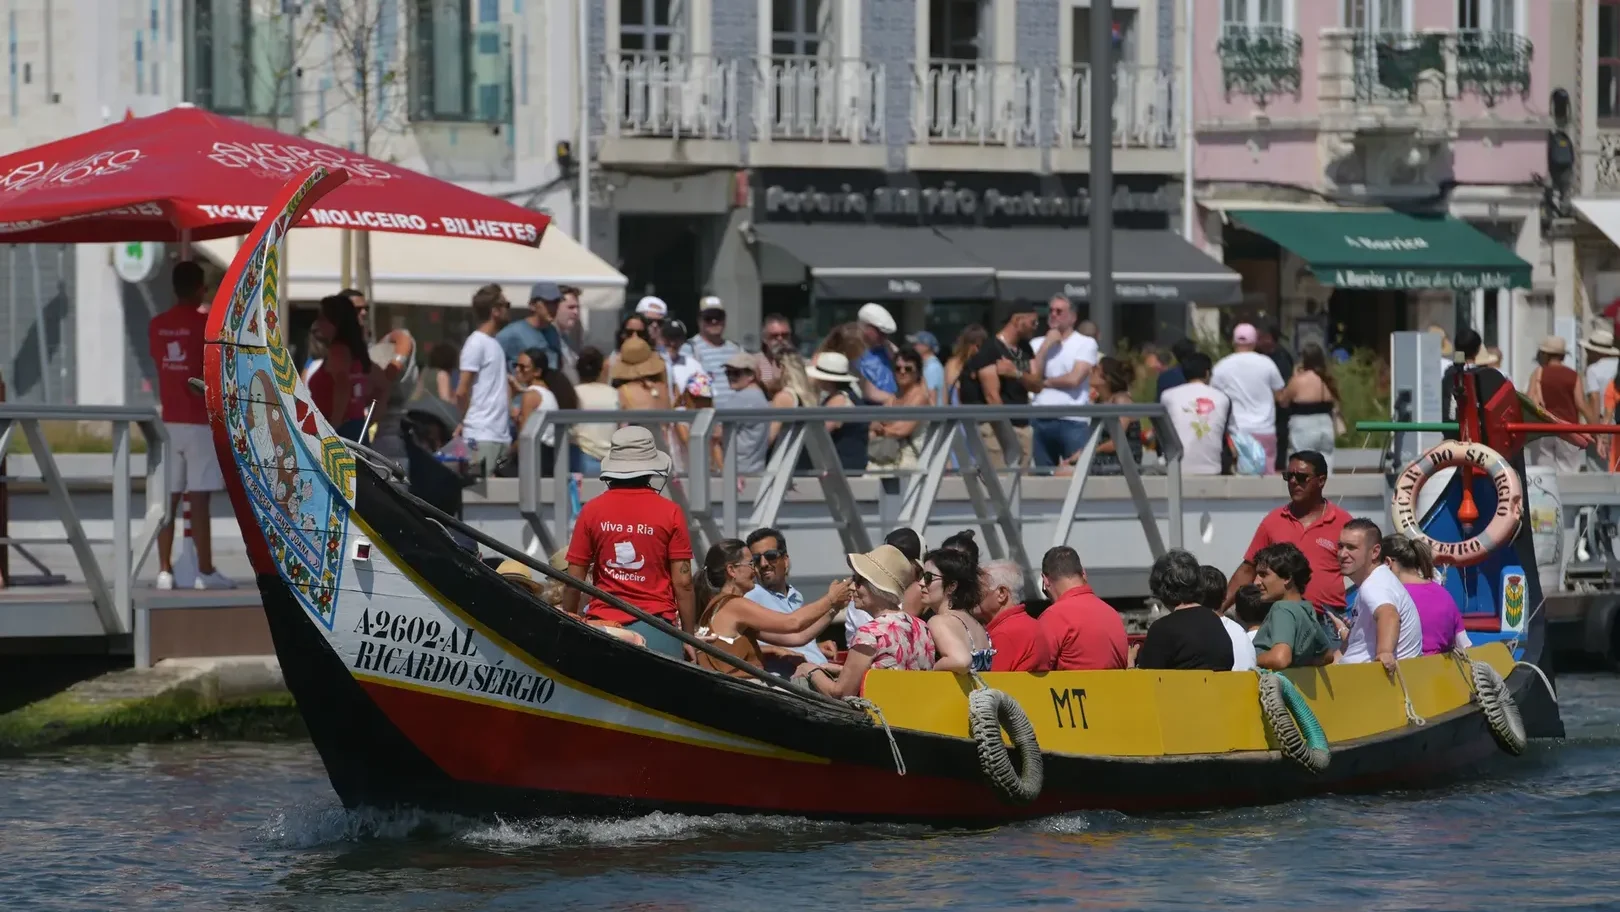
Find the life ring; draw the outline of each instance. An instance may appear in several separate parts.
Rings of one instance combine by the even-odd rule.
[[[1516,756],[1522,754],[1527,747],[1527,736],[1519,710],[1502,676],[1489,664],[1477,660],[1471,662],[1471,674],[1477,702],[1494,737],[1503,751]]]
[[[1033,726],[1019,704],[1005,692],[981,687],[968,695],[970,733],[976,744],[980,765],[995,790],[1009,803],[1026,804],[1035,800],[1043,788],[1043,760]],[[1004,728],[1019,756],[1016,768],[1011,753],[1001,737]]]
[[[1322,728],[1303,696],[1288,678],[1276,673],[1268,672],[1262,674],[1259,684],[1260,703],[1265,717],[1283,753],[1313,773],[1320,773],[1326,770],[1331,760],[1331,748]]]
[[[1397,479],[1391,506],[1395,530],[1406,537],[1427,542],[1438,562],[1458,566],[1470,566],[1485,560],[1491,552],[1510,543],[1516,534],[1522,518],[1524,498],[1523,484],[1517,472],[1505,457],[1481,443],[1447,440],[1434,447],[1407,467]],[[1483,530],[1472,538],[1459,542],[1444,542],[1433,539],[1422,531],[1417,513],[1417,495],[1424,483],[1442,468],[1466,466],[1483,471],[1490,477],[1497,496],[1496,510]]]

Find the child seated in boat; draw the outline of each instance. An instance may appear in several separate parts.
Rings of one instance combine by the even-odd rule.
[[[1254,637],[1258,666],[1277,671],[1291,667],[1329,664],[1337,659],[1326,634],[1311,605],[1302,596],[1311,578],[1312,571],[1308,560],[1300,549],[1292,543],[1283,542],[1266,546],[1254,554],[1255,585],[1270,606]]]
[[[775,645],[798,646],[813,642],[837,608],[843,605],[849,597],[850,583],[845,580],[835,581],[823,597],[790,613],[782,613],[752,601],[746,595],[756,586],[756,569],[752,552],[742,540],[727,539],[710,546],[698,581],[699,601],[705,605],[698,622],[697,636],[757,669],[764,667],[764,659],[759,644],[760,637],[768,635]],[[696,653],[696,664],[711,670],[742,678],[753,678],[748,673],[701,651]]]
[[[1234,611],[1238,622],[1244,629],[1247,637],[1252,644],[1259,629],[1268,615],[1271,603],[1267,601],[1262,590],[1256,585],[1251,583],[1239,588],[1235,594]]]
[[[885,544],[866,554],[849,554],[848,560],[855,575],[853,579],[855,607],[872,615],[872,620],[860,626],[850,644],[844,665],[801,665],[797,676],[821,693],[840,698],[859,695],[867,670],[874,668],[913,670],[931,670],[936,646],[925,623],[902,609],[902,598],[916,576],[916,566],[894,546]]]
[[[560,604],[561,594],[566,587],[558,580],[543,584],[536,580],[528,567],[515,560],[508,559],[501,562],[496,570],[502,577],[552,605]],[[610,635],[636,646],[645,647],[645,639],[635,632],[604,623],[587,623]],[[552,567],[566,570],[566,551],[559,551],[551,560]],[[563,566],[558,566],[560,559]]]

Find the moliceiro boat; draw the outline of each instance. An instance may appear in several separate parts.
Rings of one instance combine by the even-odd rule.
[[[846,703],[804,692],[755,669],[759,681],[723,675],[614,639],[506,580],[450,536],[450,528],[510,557],[520,555],[431,507],[341,439],[315,408],[284,344],[278,319],[279,241],[304,212],[347,176],[314,168],[291,182],[239,250],[215,300],[209,321],[205,384],[211,422],[233,505],[245,535],[280,663],[338,795],[347,806],[409,806],[474,814],[620,816],[655,811],[769,813],[829,818],[988,823],[1086,809],[1155,810],[1255,804],[1326,792],[1443,784],[1523,749],[1525,736],[1562,734],[1550,682],[1527,664],[1543,660],[1535,576],[1515,577],[1513,624],[1471,622],[1488,642],[1465,655],[1405,660],[1395,681],[1376,665],[1299,669],[1282,674],[1122,671],[965,676],[942,672],[872,671],[862,700]],[[1535,567],[1523,532],[1497,551],[1514,566]]]

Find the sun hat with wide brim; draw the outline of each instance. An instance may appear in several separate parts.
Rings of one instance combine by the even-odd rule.
[[[528,567],[520,562],[512,559],[506,559],[496,568],[499,574],[533,593],[539,594],[542,590],[542,584],[536,580]]]
[[[851,553],[847,555],[848,564],[854,572],[873,587],[897,599],[902,599],[905,591],[916,578],[915,565],[895,546],[884,544],[865,554]]]
[[[1550,335],[1543,338],[1538,348],[1539,353],[1562,356],[1567,355],[1567,344],[1561,336]]]
[[[1595,329],[1589,333],[1581,343],[1582,348],[1593,353],[1609,356],[1620,356],[1620,349],[1615,348],[1613,332],[1606,329]]]
[[[671,456],[657,449],[651,431],[643,427],[633,426],[616,430],[611,436],[609,453],[601,464],[600,478],[622,480],[656,475],[661,476],[667,475],[671,468]]]
[[[610,372],[610,379],[616,381],[629,381],[665,375],[667,371],[667,366],[663,359],[654,353],[647,341],[638,336],[631,336],[623,342]]]
[[[805,368],[806,375],[812,379],[841,384],[853,384],[857,379],[850,373],[848,358],[837,352],[828,351],[818,354],[813,363]]]

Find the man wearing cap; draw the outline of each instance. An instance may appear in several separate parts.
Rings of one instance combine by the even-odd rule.
[[[938,356],[939,342],[934,333],[924,330],[907,336],[907,340],[923,360],[923,380],[933,402],[937,405],[946,405],[944,384],[945,374],[944,368]]]
[[[649,338],[656,352],[667,357],[666,343],[662,331],[664,322],[668,317],[668,304],[656,296],[648,295],[641,298],[635,309],[635,313],[642,318],[647,327]]]
[[[678,392],[686,389],[694,376],[699,375],[709,376],[686,344],[688,336],[687,328],[683,322],[673,317],[664,321],[661,335],[667,345],[662,354],[669,367],[668,373],[671,390]],[[709,379],[712,387],[713,378]]]
[[[546,351],[552,368],[559,368],[563,361],[561,336],[553,322],[553,315],[559,307],[563,297],[561,287],[552,282],[537,282],[530,289],[529,312],[523,319],[510,322],[497,332],[496,339],[504,352],[509,370],[515,365],[518,355],[531,348],[539,348]]]
[[[894,374],[892,344],[888,337],[897,330],[897,324],[887,309],[876,303],[867,303],[858,310],[857,318],[867,349],[857,363],[857,371],[862,379],[862,391],[868,400],[880,405],[893,404],[898,395],[898,384]]]
[[[1580,394],[1581,380],[1574,370],[1563,363],[1567,353],[1566,341],[1560,336],[1550,335],[1543,338],[1537,352],[1538,367],[1530,375],[1528,396],[1558,422],[1579,423],[1584,418],[1585,402]],[[1584,463],[1584,449],[1550,434],[1532,441],[1528,449],[1533,464],[1552,468],[1561,473],[1579,472]]]
[[[739,351],[726,360],[723,368],[727,384],[731,391],[723,403],[716,402],[718,410],[761,409],[769,408],[769,402],[758,382],[755,356]],[[743,476],[758,476],[764,473],[768,455],[770,423],[766,421],[752,421],[732,426],[731,432],[735,439],[737,472]]]
[[[1258,332],[1252,324],[1244,323],[1235,327],[1232,338],[1234,351],[1220,360],[1213,368],[1210,385],[1228,396],[1231,401],[1230,427],[1233,435],[1249,435],[1265,452],[1260,474],[1274,474],[1276,470],[1276,406],[1285,382],[1273,360],[1257,351]]]
[[[715,392],[715,401],[718,406],[730,395],[730,389],[724,378],[724,367],[728,359],[742,351],[740,345],[725,338],[727,315],[720,297],[709,295],[701,299],[699,311],[699,335],[686,343],[683,352],[695,358],[712,380]]]
[[[567,554],[568,574],[582,580],[591,572],[599,589],[691,633],[695,628],[696,611],[691,570],[692,548],[684,514],[679,507],[653,488],[653,479],[667,479],[671,465],[670,457],[656,448],[651,431],[634,425],[615,431],[600,473],[608,491],[586,502],[578,517]],[[588,621],[621,627],[641,635],[648,648],[679,659],[684,653],[682,641],[597,598],[592,600],[583,614]],[[579,615],[580,591],[571,587],[564,592],[562,609]]]

